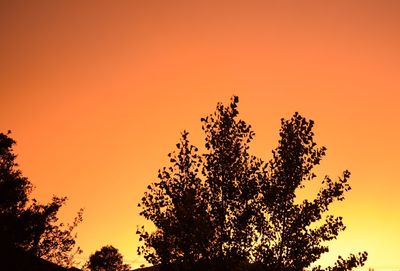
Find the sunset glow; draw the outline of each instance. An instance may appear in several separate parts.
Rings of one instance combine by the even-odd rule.
[[[84,263],[90,254],[108,243],[119,249],[129,264],[136,268],[146,262],[135,253],[138,243],[135,226],[145,223],[138,213],[137,205],[148,184],[156,180],[157,170],[168,163],[167,154],[174,149],[182,131],[186,129],[193,144],[202,147],[204,141],[200,118],[213,112],[217,102],[228,103],[231,95],[239,95],[239,115],[251,125],[256,133],[251,152],[267,161],[277,144],[280,119],[289,117],[296,111],[315,121],[316,141],[329,149],[317,172],[320,178],[326,175],[336,178],[346,169],[351,171],[351,190],[343,202],[335,203],[332,213],[343,216],[347,229],[330,245],[331,251],[319,261],[323,266],[334,262],[337,256],[367,250],[369,258],[363,270],[373,268],[377,271],[400,270],[400,173],[399,169],[400,135],[400,1],[356,1],[195,1],[99,1],[0,1],[0,132],[12,131],[12,136],[17,142],[16,151],[21,170],[36,187],[34,194],[40,201],[47,202],[53,194],[69,197],[68,202],[62,213],[62,220],[71,221],[80,207],[85,209],[82,223],[78,228],[78,244],[85,252],[78,258]],[[315,191],[311,182],[310,189],[302,196],[311,197]]]

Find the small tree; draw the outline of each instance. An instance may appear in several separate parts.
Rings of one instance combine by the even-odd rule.
[[[68,267],[73,264],[74,255],[81,252],[80,248],[75,248],[75,240],[76,236],[73,232],[75,228],[82,220],[82,210],[79,211],[72,224],[67,224],[59,223],[57,215],[60,208],[65,204],[67,198],[53,197],[52,202],[45,205],[40,204],[34,199],[29,197],[33,186],[27,178],[23,176],[15,161],[16,157],[12,148],[15,142],[10,136],[10,132],[7,134],[0,133],[0,238],[2,246],[19,248],[29,252],[36,256],[49,260],[60,265]]]
[[[325,242],[336,238],[339,232],[345,228],[341,217],[328,216],[322,226],[315,226],[334,200],[344,200],[344,193],[351,188],[348,184],[349,172],[345,171],[341,179],[334,181],[326,176],[322,182],[322,187],[315,200],[295,203],[297,189],[304,187],[304,182],[316,178],[313,169],[325,155],[326,147],[318,147],[314,141],[313,122],[302,117],[297,113],[289,120],[282,119],[279,144],[273,152],[273,158],[267,163],[249,154],[249,144],[254,136],[251,126],[238,118],[237,97],[233,97],[229,106],[218,105],[215,113],[202,119],[206,151],[203,155],[199,155],[196,148],[188,143],[186,131],[178,146],[178,155],[170,154],[172,166],[158,172],[160,181],[148,186],[148,190],[139,205],[142,209],[141,215],[153,222],[157,229],[154,233],[149,233],[142,227],[137,231],[144,245],[138,249],[150,263],[187,270],[197,267],[204,269],[199,263],[205,263],[207,269],[226,270],[236,270],[249,268],[273,270],[302,270],[318,260],[322,254],[328,251]],[[344,271],[363,265],[367,257],[367,252],[351,256],[346,260],[339,258],[334,267],[328,267],[325,271]],[[321,271],[321,267],[317,266],[313,271]]]
[[[89,257],[89,261],[86,263],[86,267],[91,271],[129,271],[130,269],[129,265],[123,263],[123,258],[116,248],[112,246],[104,246]]]

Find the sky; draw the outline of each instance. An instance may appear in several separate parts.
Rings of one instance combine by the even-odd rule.
[[[277,143],[280,118],[288,118],[296,111],[315,121],[316,141],[329,149],[318,170],[320,180],[325,174],[335,178],[347,169],[353,173],[350,182],[352,188],[345,200],[333,206],[332,213],[343,216],[347,228],[330,246],[331,251],[319,261],[323,265],[333,263],[337,256],[367,250],[370,257],[363,269],[373,268],[377,271],[400,270],[400,178],[399,163],[400,143],[400,1],[234,1],[89,1],[22,1],[0,0],[0,132],[12,131],[12,136],[17,142],[15,149],[22,172],[36,187],[33,194],[40,202],[48,202],[54,194],[68,197],[69,201],[60,214],[63,221],[71,221],[80,207],[84,208],[84,221],[78,228],[78,244],[85,251],[79,258],[83,263],[91,253],[105,245],[112,245],[119,249],[128,263],[135,267],[146,262],[135,253],[138,245],[136,226],[145,223],[136,206],[149,184],[156,180],[157,170],[168,163],[167,154],[173,150],[183,130],[188,130],[193,144],[203,147],[204,137],[199,119],[213,113],[217,102],[228,103],[231,95],[238,95],[240,116],[251,124],[257,135],[251,146],[252,153],[268,160]]]

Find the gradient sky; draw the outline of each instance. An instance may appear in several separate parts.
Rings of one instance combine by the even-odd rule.
[[[353,188],[347,195],[346,201],[334,205],[334,213],[343,216],[347,228],[331,246],[331,252],[320,261],[323,265],[333,262],[338,255],[367,250],[370,256],[365,268],[371,267],[377,270],[400,270],[400,158],[400,1],[394,1],[81,1],[22,1],[0,0],[0,131],[12,130],[17,143],[18,161],[23,172],[36,186],[34,196],[45,203],[54,194],[67,196],[70,200],[60,216],[69,222],[80,207],[85,208],[84,221],[78,228],[78,243],[83,249],[82,261],[102,245],[111,244],[118,248],[130,264],[138,266],[145,261],[136,254],[138,241],[135,235],[136,225],[143,223],[136,206],[149,183],[155,180],[157,169],[167,164],[167,153],[172,151],[183,129],[189,130],[192,142],[201,147],[203,140],[200,118],[213,112],[218,101],[228,103],[233,93],[240,97],[239,109],[241,117],[254,126],[256,137],[252,145],[253,153],[267,160],[277,143],[280,117],[289,117],[296,111],[316,121],[316,140],[329,149],[318,171],[321,175],[339,176],[345,168],[352,172],[351,184]]]

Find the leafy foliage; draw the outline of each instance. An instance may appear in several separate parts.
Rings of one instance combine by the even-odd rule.
[[[317,176],[313,173],[313,168],[319,164],[326,151],[326,147],[318,147],[314,140],[314,134],[312,130],[314,123],[295,113],[290,120],[281,119],[280,139],[277,147],[273,152],[273,157],[268,164],[268,172],[260,183],[260,191],[262,195],[258,204],[259,216],[268,218],[259,220],[260,240],[255,253],[256,259],[266,267],[273,270],[302,270],[320,258],[321,254],[329,251],[328,247],[325,242],[336,238],[339,232],[345,229],[341,217],[327,216],[325,222],[317,227],[313,227],[313,223],[322,219],[323,213],[327,211],[330,204],[336,200],[344,200],[344,193],[350,189],[348,182],[350,171],[344,171],[342,177],[335,181],[327,176],[322,180],[322,186],[316,198],[312,201],[305,200],[299,204],[295,204],[296,191],[304,186],[304,182],[313,179]],[[365,251],[357,257],[353,255],[347,260],[340,259],[340,266],[347,266],[352,268],[361,265],[367,259]]]
[[[212,238],[213,230],[211,223],[211,218],[207,211],[208,206],[206,200],[206,189],[199,176],[199,168],[202,164],[202,158],[197,154],[198,150],[195,146],[189,144],[187,136],[188,132],[183,132],[181,141],[176,145],[178,150],[168,155],[172,164],[170,167],[161,169],[158,174],[159,181],[148,186],[149,192],[146,193],[138,207],[142,207],[141,215],[150,220],[156,225],[157,229],[154,233],[149,234],[143,227],[138,229],[137,233],[140,235],[140,240],[145,240],[145,244],[138,249],[139,254],[143,254],[150,263],[167,265],[173,263],[181,263],[188,266],[200,260],[207,258],[210,252],[208,246],[209,240]]]
[[[37,256],[51,261],[60,265],[70,267],[74,262],[74,255],[82,252],[79,247],[75,249],[75,240],[76,236],[73,232],[75,228],[82,220],[82,210],[79,211],[77,216],[71,224],[58,223],[58,219],[57,215],[59,210],[66,202],[66,197],[53,197],[51,202],[45,205],[39,204],[34,198],[30,199],[30,193],[32,192],[33,186],[27,178],[23,176],[15,161],[16,157],[12,148],[15,142],[10,136],[10,132],[7,134],[0,133],[0,239],[3,246],[11,246],[25,250]]]
[[[325,242],[334,239],[345,228],[341,217],[325,216],[325,222],[321,223],[330,204],[336,200],[340,201],[344,199],[344,193],[350,189],[348,182],[351,173],[347,169],[339,180],[333,180],[327,176],[322,180],[322,186],[316,198],[312,201],[306,200],[300,203],[295,202],[296,192],[305,186],[305,182],[315,179],[314,167],[319,164],[326,152],[326,147],[318,147],[314,140],[313,122],[296,113],[288,120],[281,119],[280,139],[270,162],[265,162],[249,153],[249,146],[255,134],[249,125],[238,117],[238,97],[233,97],[228,107],[218,103],[215,113],[201,119],[205,138],[205,154],[199,154],[198,149],[189,143],[187,131],[183,133],[181,141],[177,146],[177,152],[168,155],[172,165],[159,171],[159,181],[150,185],[139,205],[142,209],[140,214],[155,224],[156,232],[148,233],[142,226],[137,232],[144,243],[138,250],[151,264],[160,264],[165,267],[171,266],[183,270],[191,270],[195,267],[205,267],[218,270],[236,270],[249,268],[277,270],[303,270],[319,259],[321,255],[329,250]],[[334,266],[326,269],[326,271],[350,270],[355,267],[362,266],[367,257],[367,252],[351,256],[346,260],[340,257]],[[314,271],[321,271],[321,267],[314,267]]]
[[[86,264],[86,268],[87,268],[91,271],[129,271],[130,269],[129,265],[123,263],[123,256],[119,253],[117,249],[112,246],[103,246],[102,248],[90,256],[89,260]]]
[[[249,257],[255,237],[252,227],[255,215],[253,206],[258,192],[258,177],[259,169],[262,165],[262,161],[249,154],[249,145],[255,134],[249,125],[237,118],[238,114],[237,108],[238,98],[234,97],[228,107],[218,103],[216,113],[202,119],[203,127],[206,136],[205,141],[206,150],[204,166],[202,171],[207,191],[207,201],[212,224],[215,231],[214,239],[212,243],[212,251],[211,260],[218,262],[219,268],[230,268],[231,264],[236,265]]]

